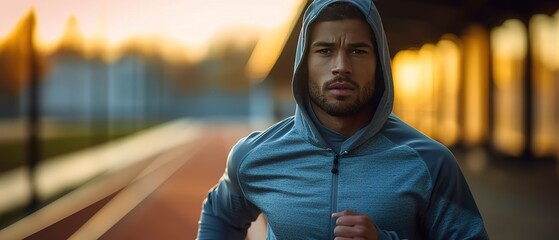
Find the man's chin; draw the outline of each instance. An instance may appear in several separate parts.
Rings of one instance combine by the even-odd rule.
[[[344,102],[345,103],[341,103],[337,102],[339,103],[330,104],[323,109],[327,114],[338,117],[348,117],[354,115],[358,112],[358,108],[353,104],[348,103]]]

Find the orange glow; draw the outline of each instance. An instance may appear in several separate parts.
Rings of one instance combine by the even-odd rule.
[[[85,1],[61,0],[17,0],[5,5],[0,10],[1,19],[0,24],[0,39],[6,36],[14,27],[18,20],[28,12],[30,8],[34,7],[37,18],[37,34],[36,43],[41,51],[50,51],[54,49],[66,31],[68,19],[75,15],[75,21],[83,40],[84,49],[88,52],[94,52],[99,49],[99,45],[107,45],[101,48],[117,51],[118,47],[133,38],[138,39],[146,39],[149,43],[152,39],[163,40],[163,44],[157,44],[158,47],[172,45],[182,49],[160,50],[169,54],[185,54],[190,59],[199,59],[205,55],[209,46],[209,42],[219,37],[221,32],[237,27],[251,28],[257,31],[268,31],[281,27],[292,14],[294,8],[301,0],[278,1],[272,0],[245,0],[233,1],[217,0],[210,3],[202,1],[186,0],[127,0],[111,1],[107,0]],[[237,37],[252,37],[255,35],[238,32]]]
[[[434,91],[439,75],[437,74],[440,69],[439,64],[437,60],[438,56],[436,50],[436,46],[431,44],[425,44],[418,52],[419,56],[418,63],[421,70],[419,90],[416,100],[420,104],[417,110],[420,110],[417,117],[422,118],[418,122],[417,128],[427,135],[432,136],[434,135],[434,126],[437,118],[436,111],[435,96]]]
[[[526,60],[527,42],[527,37],[526,28],[522,22],[518,20],[512,19],[504,22],[502,26],[495,28],[491,33],[491,47],[493,55],[493,77],[495,81],[494,98],[494,136],[493,141],[496,148],[505,153],[518,156],[524,151],[525,139],[525,132],[523,129],[525,111],[524,106],[525,97],[523,93],[524,68],[524,64]]]
[[[458,94],[461,72],[461,53],[455,36],[445,36],[437,45],[429,44],[423,45],[420,50],[407,50],[398,52],[393,60],[393,71],[395,94],[394,112],[411,125],[426,134],[439,140],[446,145],[452,145],[457,142],[459,130],[458,123]]]
[[[489,85],[489,73],[488,69],[489,61],[489,37],[487,32],[482,26],[473,26],[467,29],[466,34],[462,37],[463,41],[464,55],[464,119],[464,139],[465,143],[471,146],[480,144],[487,140],[488,124],[488,117],[489,95],[488,89]]]
[[[558,80],[557,73],[559,69],[556,68],[559,58],[557,55],[556,46],[559,41],[559,18],[554,18],[543,15],[534,15],[530,21],[531,37],[531,42],[533,66],[532,76],[533,90],[533,120],[533,143],[532,148],[534,153],[538,156],[546,156],[554,154],[554,147],[555,129],[557,121],[554,118],[556,113],[552,110],[557,107],[554,103],[554,85]]]
[[[554,111],[554,115],[555,121],[554,120],[555,132],[555,153],[558,160],[559,158],[559,48],[556,44],[552,50],[556,59],[554,62],[555,64],[553,67],[555,75],[554,87],[555,97],[554,105],[553,107]],[[556,41],[559,41],[559,9],[553,16],[555,24],[555,37]]]
[[[420,92],[421,78],[421,67],[419,63],[419,56],[417,51],[408,50],[404,51],[401,51],[396,54],[393,60],[393,74],[395,94],[394,111],[397,114],[404,120],[413,126],[418,126],[418,117],[416,113],[419,107],[417,100],[421,99],[418,96]]]
[[[419,50],[407,50],[398,52],[394,58],[393,63],[393,72],[395,95],[394,111],[404,120],[414,127],[428,135],[433,136],[433,126],[435,123],[436,113],[433,93],[435,86],[436,71],[437,67],[435,59],[437,57],[435,46],[431,44],[426,44]]]
[[[393,63],[394,69],[393,76],[394,74],[396,92],[399,94],[402,99],[418,93],[420,82],[419,78],[421,74],[421,69],[417,62],[419,57],[417,52],[409,50],[405,51],[398,52],[394,58]]]
[[[437,48],[439,56],[438,60],[441,67],[439,71],[441,75],[439,85],[441,86],[438,92],[441,96],[438,103],[440,106],[440,112],[437,125],[441,132],[437,137],[443,144],[452,145],[457,142],[459,133],[459,118],[458,110],[459,104],[459,93],[461,74],[461,52],[456,37],[450,35],[446,35],[437,43]]]
[[[274,65],[281,53],[285,44],[287,41],[290,34],[293,30],[295,26],[296,20],[300,15],[304,9],[306,1],[301,1],[298,7],[294,10],[289,18],[290,21],[286,21],[281,27],[269,32],[264,33],[258,42],[247,64],[247,74],[252,81],[262,81],[267,75]]]

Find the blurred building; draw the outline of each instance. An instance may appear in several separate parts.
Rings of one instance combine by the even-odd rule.
[[[237,46],[227,40],[220,40],[222,45],[213,46],[215,50],[200,62],[173,61],[141,44],[131,43],[123,48],[115,59],[110,59],[101,47],[95,55],[87,54],[83,42],[76,20],[70,18],[66,33],[62,38],[58,49],[47,55],[38,53],[46,68],[40,79],[40,101],[42,118],[53,119],[64,121],[163,121],[181,117],[222,117],[241,118],[247,115],[249,106],[248,97],[249,84],[244,73],[244,66],[253,46]],[[12,60],[25,53],[12,53],[13,43],[0,46],[3,68],[1,85],[3,90],[0,96],[0,118],[13,118],[24,117],[29,97],[24,80],[27,76],[11,77],[12,72],[27,63]],[[12,42],[16,43],[25,37],[17,29],[12,35]],[[23,22],[18,28],[29,28]]]

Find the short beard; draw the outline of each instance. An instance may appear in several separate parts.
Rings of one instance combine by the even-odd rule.
[[[313,83],[309,83],[309,94],[311,102],[313,103],[329,115],[337,117],[349,117],[355,115],[360,112],[365,108],[376,108],[373,105],[374,85],[373,81],[368,82],[365,86],[361,87],[352,80],[346,77],[338,77],[327,82],[321,87]],[[329,91],[327,86],[335,82],[340,82],[342,81],[349,82],[355,86],[359,94],[357,99],[352,102],[348,102],[346,97],[340,96],[337,97],[335,102],[329,102],[323,93]]]

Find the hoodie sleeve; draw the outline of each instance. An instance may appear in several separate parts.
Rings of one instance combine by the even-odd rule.
[[[428,206],[423,215],[423,226],[426,239],[488,239],[481,216],[465,179],[452,153],[447,148],[433,149],[422,156],[430,172],[432,184],[432,190]]]
[[[241,159],[244,155],[240,149],[240,142],[231,151],[228,158],[226,171],[218,183],[208,194],[207,198],[203,203],[199,226],[197,239],[201,240],[212,239],[245,239],[247,231],[251,224],[260,215],[260,210],[244,197],[238,181],[237,169]]]

